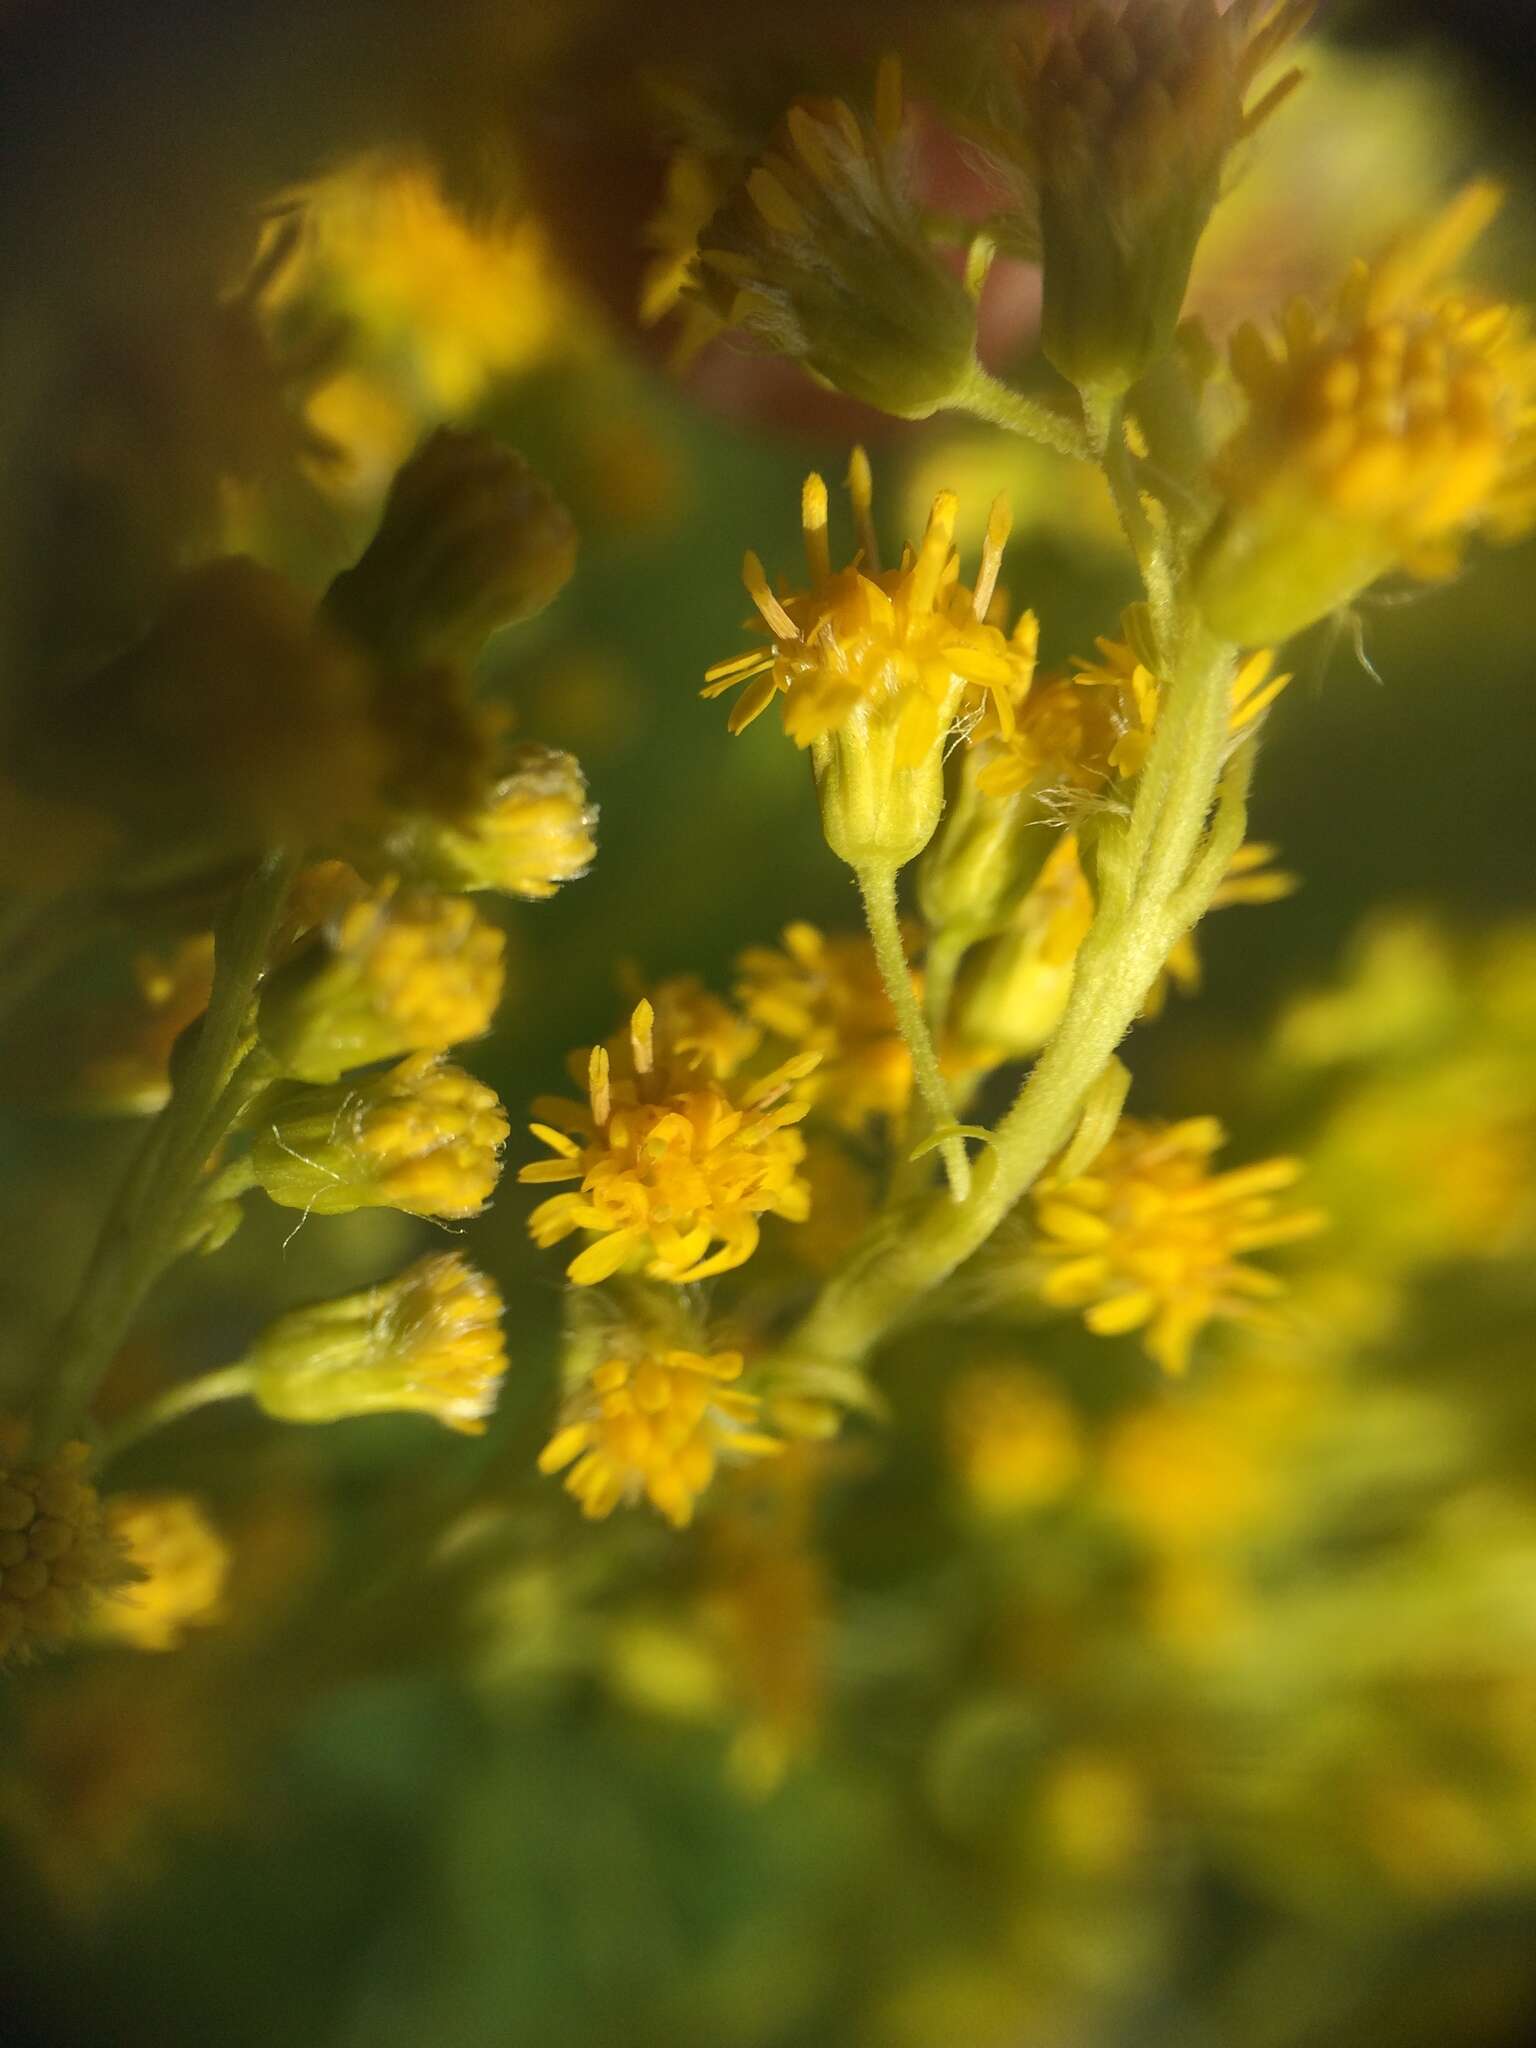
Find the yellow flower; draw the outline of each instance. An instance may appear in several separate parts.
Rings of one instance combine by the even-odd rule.
[[[683,368],[707,341],[722,330],[724,321],[699,293],[684,295],[695,274],[699,237],[728,193],[727,177],[722,167],[696,149],[678,150],[668,164],[662,201],[648,221],[642,239],[653,253],[642,276],[638,312],[642,325],[653,326],[681,307],[682,326],[673,350],[673,363]]]
[[[1035,1054],[1056,1029],[1070,994],[1077,954],[1092,922],[1095,903],[1081,864],[1075,833],[1060,836],[1007,929],[972,949],[961,970],[948,1020],[961,1046],[984,1056],[988,1064]]]
[[[1053,364],[1080,387],[1122,391],[1171,346],[1197,244],[1219,195],[1225,159],[1297,81],[1291,72],[1253,105],[1245,104],[1256,76],[1311,13],[1316,0],[1189,0],[1175,7],[1141,5],[1137,0],[1079,0],[1062,8],[1030,10],[1014,63],[1015,103],[982,139],[1015,175],[1024,218],[1012,232],[1038,244],[1043,260],[1042,346]]]
[[[53,1646],[76,1632],[96,1597],[121,1582],[127,1569],[124,1556],[107,1523],[97,1491],[85,1475],[90,1454],[85,1443],[71,1442],[35,1462],[27,1455],[28,1428],[12,1417],[0,1419],[0,1665],[12,1658],[24,1661],[41,1648]]]
[[[532,901],[550,898],[561,884],[583,877],[594,858],[597,809],[589,800],[581,767],[572,755],[531,742],[518,747],[476,811],[452,823],[428,816],[416,817],[389,837],[390,856],[405,872],[437,888],[470,891],[492,889]]]
[[[728,1079],[758,1050],[764,1036],[759,1024],[744,1017],[706,988],[696,975],[672,977],[657,986],[652,996],[656,1036],[670,1046],[680,1060],[717,1078]]]
[[[733,1351],[704,1355],[683,1349],[610,1356],[591,1373],[566,1404],[561,1424],[539,1458],[539,1469],[548,1475],[566,1470],[565,1485],[590,1519],[605,1517],[620,1503],[644,1496],[675,1528],[687,1526],[721,1459],[771,1455],[782,1449],[778,1440],[755,1429],[760,1402],[733,1387],[743,1368],[742,1355]]]
[[[932,250],[908,188],[902,151],[903,108],[899,65],[889,58],[879,68],[873,123],[859,119],[842,100],[801,101],[790,108],[777,147],[750,171],[738,194],[705,225],[695,269],[697,294],[722,323],[740,327],[762,347],[803,361],[818,378],[899,418],[923,418],[953,399],[974,373],[975,305],[961,283]]]
[[[318,1082],[332,1082],[348,1069],[410,1051],[436,1051],[486,1031],[502,991],[504,936],[463,898],[404,888],[391,879],[363,896],[342,903],[326,921],[321,935],[269,980],[263,992],[258,1022],[264,1044],[291,1076]]]
[[[1158,712],[1162,686],[1143,605],[1129,608],[1123,618],[1124,641],[1097,638],[1098,661],[1079,660],[1073,680],[1080,687],[1102,691],[1106,697],[1105,714],[1115,736],[1106,758],[1109,771],[1126,779],[1136,776],[1144,764]],[[1290,674],[1274,675],[1274,650],[1262,647],[1244,657],[1232,682],[1229,740],[1235,742],[1248,736],[1291,680]]]
[[[1272,340],[1248,323],[1232,338],[1231,367],[1248,400],[1248,417],[1216,459],[1213,474],[1225,502],[1197,566],[1196,593],[1214,629],[1243,642],[1282,639],[1342,604],[1391,568],[1433,578],[1454,570],[1469,530],[1508,540],[1528,530],[1536,511],[1536,349],[1512,309],[1436,283],[1483,229],[1499,202],[1494,188],[1474,184],[1417,235],[1373,266],[1358,264],[1326,305],[1293,301]]]
[[[706,673],[706,698],[744,684],[730,715],[729,730],[739,734],[778,697],[784,730],[800,749],[811,749],[829,844],[856,867],[874,851],[900,865],[928,843],[942,807],[942,742],[966,702],[991,697],[1001,730],[1012,731],[1014,696],[1033,668],[1035,627],[1028,614],[1010,640],[989,618],[1010,520],[1004,498],[994,503],[975,589],[962,585],[953,541],[957,506],[953,493],[936,496],[921,546],[905,550],[899,569],[883,573],[871,516],[872,491],[868,460],[856,449],[848,477],[861,546],[851,565],[834,573],[829,549],[827,490],[820,476],[810,475],[803,491],[802,514],[810,588],[776,597],[755,554],[747,553],[742,576],[764,627],[767,646],[716,665]]]
[[[205,1011],[213,980],[213,934],[206,931],[182,940],[165,954],[142,954],[132,963],[138,1001],[109,1017],[102,1035],[108,1047],[89,1059],[80,1073],[79,1091],[93,1111],[152,1116],[165,1106],[171,1092],[170,1061],[177,1038]]]
[[[224,1590],[230,1562],[228,1548],[196,1499],[175,1492],[112,1496],[105,1505],[108,1527],[125,1552],[134,1579],[100,1603],[92,1619],[97,1630],[146,1651],[169,1651],[179,1646],[187,1630],[213,1624],[222,1619]]]
[[[593,1285],[633,1262],[656,1278],[683,1285],[741,1266],[756,1250],[764,1212],[803,1222],[809,1210],[809,1188],[798,1170],[805,1151],[795,1126],[810,1107],[797,1086],[818,1062],[816,1053],[799,1054],[756,1081],[729,1084],[683,1056],[657,1031],[654,1007],[643,999],[632,1013],[627,1044],[593,1047],[584,1059],[588,1096],[586,1103],[554,1099],[535,1103],[541,1120],[531,1128],[557,1157],[530,1163],[518,1176],[524,1183],[580,1182],[579,1190],[551,1196],[532,1212],[528,1227],[538,1245],[548,1248],[580,1229],[593,1239],[568,1265],[566,1274],[575,1285]]]
[[[324,1423],[370,1413],[421,1412],[462,1434],[482,1434],[508,1363],[500,1323],[504,1307],[495,1285],[455,1253],[425,1257],[393,1278],[349,1296],[289,1312],[264,1331],[246,1360],[252,1396],[267,1413],[284,1422]]]
[[[986,1511],[1004,1513],[1041,1506],[1060,1498],[1076,1480],[1082,1461],[1080,1435],[1073,1411],[1042,1377],[1014,1368],[977,1367],[956,1381],[946,1404],[945,1423],[951,1461],[972,1498]]]
[[[783,951],[765,947],[748,948],[738,957],[737,999],[753,1022],[790,1044],[821,1056],[809,1091],[819,1113],[854,1129],[873,1117],[899,1118],[907,1109],[913,1086],[912,1064],[868,939],[862,935],[827,937],[808,923],[796,922],[783,930]]]
[[[458,1220],[477,1215],[496,1186],[508,1122],[495,1093],[433,1052],[413,1053],[393,1069],[357,1082],[276,1090],[261,1106],[262,1127],[250,1151],[253,1177],[274,1202],[313,1214],[334,1215],[369,1207],[395,1208],[414,1215]]]
[[[1089,1171],[1065,1182],[1050,1174],[1034,1190],[1037,1251],[1052,1263],[1043,1286],[1044,1299],[1059,1306],[1083,1308],[1086,1327],[1099,1336],[1144,1330],[1148,1352],[1171,1374],[1184,1371],[1195,1336],[1213,1319],[1265,1320],[1257,1304],[1284,1291],[1273,1275],[1241,1262],[1245,1253],[1302,1239],[1321,1229],[1324,1219],[1315,1209],[1281,1213],[1273,1197],[1295,1182],[1302,1168],[1296,1160],[1277,1158],[1213,1176],[1207,1166],[1226,1138],[1218,1120],[1206,1116],[1166,1125],[1125,1119]]]

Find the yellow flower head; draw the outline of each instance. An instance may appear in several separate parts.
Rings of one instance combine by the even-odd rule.
[[[426,1257],[391,1279],[346,1297],[289,1312],[264,1331],[248,1356],[252,1396],[267,1413],[284,1422],[324,1423],[370,1413],[421,1412],[462,1434],[482,1434],[508,1363],[500,1324],[504,1306],[494,1284],[455,1253]]]
[[[797,1085],[818,1063],[815,1052],[798,1055],[757,1080],[744,1083],[712,1075],[657,1033],[654,1007],[643,999],[633,1012],[627,1041],[580,1056],[587,1079],[587,1102],[548,1100],[534,1105],[543,1120],[531,1128],[557,1156],[525,1166],[518,1177],[528,1183],[578,1181],[578,1189],[552,1196],[533,1210],[528,1227],[539,1245],[549,1247],[578,1230],[591,1233],[591,1242],[568,1264],[567,1275],[577,1286],[599,1282],[633,1261],[657,1279],[683,1284],[732,1269],[750,1257],[759,1242],[758,1216],[768,1212],[799,1222],[809,1213],[809,1190],[798,1170],[805,1150],[796,1125],[810,1107]]]
[[[983,139],[1017,179],[1027,238],[1037,238],[1043,260],[1042,344],[1053,364],[1079,386],[1122,391],[1171,345],[1197,244],[1218,197],[1225,158],[1298,80],[1291,72],[1253,105],[1245,104],[1256,76],[1310,15],[1316,0],[1177,0],[1173,5],[1142,5],[1139,0],[1068,0],[1067,6],[1029,10],[1013,66],[1014,102]]]
[[[697,976],[675,976],[657,985],[651,997],[657,1038],[665,1042],[683,1063],[721,1079],[730,1079],[761,1046],[763,1029],[708,990]]]
[[[504,934],[480,918],[467,900],[387,883],[340,906],[311,944],[269,980],[260,1002],[259,1027],[264,1044],[289,1074],[307,1080],[329,1083],[351,1068],[410,1051],[436,1051],[485,1032],[502,991]]]
[[[137,1000],[108,1018],[103,1031],[103,1049],[88,1060],[80,1075],[79,1091],[92,1110],[138,1115],[155,1115],[168,1101],[171,1089],[170,1060],[177,1039],[206,1009],[213,978],[213,934],[206,931],[184,939],[164,954],[142,954],[133,963]]]
[[[1437,282],[1482,230],[1499,204],[1495,188],[1473,184],[1422,232],[1372,267],[1359,263],[1324,307],[1293,301],[1272,340],[1248,323],[1232,339],[1232,367],[1248,401],[1247,420],[1217,457],[1213,472],[1225,502],[1197,570],[1197,594],[1215,630],[1241,641],[1280,640],[1345,602],[1391,568],[1433,578],[1456,567],[1464,535],[1475,528],[1503,540],[1528,530],[1536,513],[1536,348],[1510,307],[1485,302]]]
[[[1006,930],[975,947],[963,965],[949,1019],[960,1046],[991,1064],[1036,1053],[1057,1028],[1070,994],[1077,954],[1092,922],[1095,902],[1081,864],[1075,833],[1060,836]]]
[[[1184,1371],[1195,1336],[1213,1319],[1264,1320],[1257,1304],[1283,1291],[1275,1276],[1243,1262],[1243,1254],[1311,1236],[1325,1220],[1315,1209],[1281,1214],[1274,1199],[1302,1171],[1297,1160],[1278,1158],[1213,1176],[1207,1169],[1226,1136],[1216,1118],[1202,1117],[1165,1125],[1125,1119],[1089,1170],[1068,1181],[1047,1174],[1034,1189],[1037,1250],[1051,1263],[1042,1293],[1058,1306],[1084,1308],[1084,1324],[1098,1336],[1144,1330],[1148,1352],[1171,1374]]]
[[[971,1497],[984,1510],[1003,1513],[1042,1506],[1060,1498],[1073,1485],[1083,1460],[1080,1433],[1072,1409],[1042,1377],[1012,1367],[976,1367],[957,1381],[946,1404],[945,1421],[951,1461]]]
[[[416,817],[389,838],[390,855],[404,871],[435,887],[452,890],[495,890],[528,900],[549,899],[561,884],[584,876],[595,854],[596,806],[590,802],[580,765],[571,754],[531,742],[518,748],[473,814],[452,822],[427,816]]]
[[[1110,774],[1128,779],[1138,774],[1145,761],[1158,711],[1162,686],[1157,673],[1158,664],[1144,605],[1129,607],[1122,620],[1123,640],[1096,639],[1097,662],[1079,660],[1073,680],[1078,687],[1103,693],[1103,716],[1114,736],[1105,761]],[[1241,660],[1232,684],[1229,740],[1234,743],[1250,734],[1292,678],[1289,673],[1274,674],[1274,650],[1260,647]]]
[[[97,1631],[146,1651],[167,1651],[178,1647],[189,1629],[211,1625],[222,1619],[224,1590],[230,1562],[226,1544],[196,1499],[175,1493],[113,1495],[106,1504],[107,1525],[125,1552],[134,1579],[100,1603],[92,1619]]]
[[[41,1648],[51,1647],[75,1633],[96,1598],[123,1580],[127,1562],[107,1523],[97,1491],[85,1475],[90,1455],[86,1444],[72,1441],[40,1460],[27,1456],[27,1427],[13,1418],[0,1419],[0,1665],[12,1658],[24,1661]]]
[[[480,1213],[500,1174],[500,1150],[509,1130],[506,1116],[494,1092],[433,1052],[416,1052],[389,1071],[352,1083],[279,1089],[262,1105],[262,1126],[250,1153],[255,1180],[275,1202],[313,1214],[342,1214],[369,1207],[389,1207],[420,1216],[460,1220]]]
[[[873,122],[862,120],[841,100],[799,102],[790,108],[778,144],[748,175],[741,189],[703,228],[695,271],[696,292],[722,323],[740,328],[763,348],[798,359],[827,383],[898,417],[924,418],[949,401],[968,381],[974,366],[975,306],[960,281],[933,252],[908,187],[902,148],[903,111],[899,65],[888,58],[879,69]]]
[[[747,553],[742,578],[765,627],[767,647],[716,665],[706,677],[706,698],[746,684],[730,713],[729,730],[739,734],[780,695],[784,730],[801,749],[850,726],[879,723],[897,727],[901,762],[912,766],[929,756],[947,730],[967,685],[977,696],[993,695],[999,724],[1011,730],[1014,690],[1032,670],[1035,632],[1033,616],[1026,614],[1013,643],[988,619],[1010,523],[1005,499],[994,504],[975,589],[959,582],[959,557],[953,542],[958,501],[947,491],[936,495],[921,546],[905,549],[899,568],[883,573],[871,516],[872,494],[869,464],[861,449],[854,452],[848,476],[861,547],[847,568],[833,571],[828,540],[828,501],[824,481],[813,473],[805,483],[801,507],[810,584],[806,592],[774,596],[757,555]]]
[[[765,947],[747,948],[738,958],[737,997],[749,1017],[775,1036],[821,1057],[809,1089],[820,1113],[854,1129],[873,1117],[900,1117],[909,1103],[913,1084],[912,1064],[868,939],[862,935],[828,937],[807,923],[793,923],[783,931],[783,951]]]
[[[566,1470],[565,1485],[590,1519],[605,1517],[620,1503],[644,1496],[677,1529],[687,1526],[720,1461],[776,1454],[783,1446],[756,1428],[760,1402],[735,1388],[744,1363],[737,1351],[705,1355],[678,1348],[610,1356],[577,1388],[565,1405],[561,1424],[539,1458],[539,1469],[548,1475]]]
[[[716,665],[706,673],[706,698],[744,684],[728,721],[733,734],[742,731],[778,697],[784,730],[799,748],[812,750],[825,830],[834,851],[857,867],[872,854],[900,865],[928,843],[942,808],[942,741],[967,702],[991,696],[1001,728],[1012,731],[1013,701],[1027,684],[1034,658],[1035,622],[1026,614],[1011,641],[989,618],[1010,521],[1003,496],[993,506],[975,588],[961,584],[954,541],[957,501],[949,491],[937,494],[921,545],[905,549],[898,569],[883,573],[871,515],[872,491],[868,459],[855,449],[848,476],[861,547],[847,568],[833,572],[829,547],[827,487],[814,473],[806,482],[801,503],[810,588],[776,597],[755,554],[746,555],[743,576],[764,628],[767,646]]]

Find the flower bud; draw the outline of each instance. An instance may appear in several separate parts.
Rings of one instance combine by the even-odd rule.
[[[455,1253],[425,1257],[393,1279],[345,1297],[287,1313],[267,1329],[248,1356],[252,1397],[267,1414],[290,1423],[325,1423],[370,1413],[424,1413],[461,1434],[482,1435],[507,1364],[500,1322],[504,1308],[495,1286]]]
[[[880,70],[872,125],[839,100],[799,102],[790,109],[777,149],[765,157],[700,236],[697,293],[718,317],[771,351],[794,357],[832,386],[899,418],[922,419],[952,400],[973,374],[976,318],[974,301],[930,247],[910,192],[901,153],[902,106],[899,68],[889,59]]]
[[[494,1092],[430,1051],[415,1052],[390,1071],[353,1083],[276,1089],[261,1106],[262,1128],[251,1149],[251,1165],[258,1185],[278,1204],[311,1214],[332,1215],[383,1206],[425,1217],[461,1220],[478,1214],[495,1187],[509,1123]]]
[[[1015,100],[985,140],[1019,179],[1043,256],[1042,344],[1047,358],[1078,387],[1117,394],[1134,382],[1172,343],[1196,248],[1218,196],[1226,156],[1297,80],[1292,73],[1251,109],[1244,102],[1256,74],[1303,23],[1316,0],[1283,0],[1266,10],[1247,0],[1223,8],[1214,0],[1142,6],[1139,0],[1069,0],[1066,8],[1031,11],[1014,65]]]
[[[577,536],[569,515],[519,455],[481,433],[439,428],[394,478],[378,531],[358,563],[335,579],[326,600],[326,611],[354,637],[392,664],[438,659],[473,660],[493,631],[531,618],[544,609],[568,580],[574,566]]]
[[[548,899],[562,883],[584,876],[595,854],[596,806],[589,801],[582,770],[573,756],[535,743],[516,748],[505,773],[493,783],[479,809],[454,824],[430,817],[415,818],[390,837],[390,851],[403,869],[419,880],[444,889],[473,891],[491,889],[530,900]]]
[[[1000,1061],[1034,1056],[1054,1033],[1070,995],[1077,953],[1093,917],[1093,898],[1080,864],[1075,834],[1058,838],[1036,881],[1016,913],[1012,927],[974,947],[962,966],[950,1012],[950,1027],[961,1046]]]
[[[437,1051],[486,1031],[502,991],[504,936],[463,898],[401,888],[392,881],[339,909],[311,941],[264,985],[257,1015],[261,1041],[289,1076],[328,1083],[350,1069],[412,1051]]]

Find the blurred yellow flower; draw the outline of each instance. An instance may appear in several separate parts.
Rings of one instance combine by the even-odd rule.
[[[99,1603],[92,1616],[96,1630],[147,1652],[177,1649],[189,1630],[212,1625],[222,1619],[229,1555],[225,1542],[197,1500],[183,1493],[114,1494],[106,1503],[107,1524],[126,1556],[134,1578]]]
[[[855,1129],[874,1117],[899,1118],[909,1105],[913,1083],[912,1058],[903,1040],[869,940],[863,934],[826,936],[808,923],[797,922],[784,928],[782,950],[752,946],[738,955],[736,996],[749,1019],[789,1045],[821,1056],[807,1089],[818,1115]]]
[[[567,1399],[560,1426],[539,1457],[539,1469],[547,1475],[566,1471],[565,1486],[592,1520],[607,1516],[618,1504],[644,1496],[675,1528],[687,1527],[721,1460],[777,1454],[781,1442],[757,1429],[760,1401],[733,1387],[744,1367],[738,1352],[708,1354],[669,1349],[609,1357]]]
[[[945,1424],[950,1460],[970,1497],[987,1512],[1005,1513],[1038,1507],[1059,1499],[1072,1486],[1083,1464],[1080,1433],[1073,1410],[1043,1377],[1014,1366],[974,1367],[955,1382],[945,1405]]]
[[[1300,1240],[1323,1227],[1318,1210],[1280,1211],[1273,1197],[1293,1184],[1302,1170],[1297,1160],[1274,1159],[1218,1175],[1209,1173],[1209,1161],[1226,1140],[1218,1120],[1206,1116],[1166,1125],[1124,1120],[1088,1172],[1066,1181],[1049,1173],[1034,1188],[1036,1249],[1050,1263],[1041,1289],[1045,1299],[1059,1306],[1083,1308],[1085,1325],[1098,1336],[1144,1331],[1147,1351],[1171,1374],[1185,1371],[1196,1335],[1213,1319],[1263,1320],[1258,1304],[1284,1291],[1275,1276],[1243,1262],[1245,1253]]]

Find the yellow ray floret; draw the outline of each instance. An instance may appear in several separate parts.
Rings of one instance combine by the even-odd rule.
[[[1142,1331],[1147,1350],[1170,1374],[1185,1370],[1194,1339],[1212,1319],[1263,1320],[1260,1304],[1283,1291],[1274,1275],[1244,1262],[1246,1254],[1308,1237],[1325,1222],[1318,1210],[1282,1211],[1274,1198],[1299,1178],[1300,1162],[1280,1157],[1216,1175],[1208,1169],[1226,1137],[1216,1118],[1200,1117],[1166,1125],[1125,1119],[1089,1171],[1066,1181],[1048,1174],[1033,1192],[1037,1249],[1050,1264],[1042,1293],[1055,1305],[1083,1309],[1085,1326],[1100,1336]]]
[[[962,584],[954,541],[957,501],[949,491],[937,494],[921,544],[905,550],[899,568],[882,573],[872,524],[869,464],[859,449],[852,459],[849,482],[861,547],[847,568],[832,570],[826,485],[814,474],[806,480],[802,505],[809,588],[776,596],[755,553],[746,555],[743,576],[768,644],[709,669],[703,694],[709,698],[743,685],[729,718],[730,731],[740,733],[778,697],[785,732],[801,748],[866,721],[895,729],[898,759],[912,765],[932,753],[962,707],[991,698],[1000,729],[1012,732],[1012,705],[1033,664],[1034,619],[1021,620],[1012,639],[988,619],[1010,522],[1005,498],[993,506],[975,587]]]
[[[818,1053],[800,1054],[753,1081],[713,1076],[657,1033],[654,1006],[642,999],[633,1012],[627,1045],[594,1047],[584,1057],[588,1100],[538,1102],[534,1133],[556,1156],[522,1168],[524,1183],[578,1182],[578,1188],[552,1196],[535,1208],[528,1225],[537,1243],[548,1248],[578,1230],[592,1238],[566,1269],[576,1285],[594,1284],[632,1263],[659,1279],[686,1284],[738,1267],[755,1251],[764,1212],[801,1222],[809,1211],[809,1188],[798,1171],[805,1149],[795,1126],[810,1107],[797,1085],[817,1066]]]
[[[779,1440],[756,1429],[760,1401],[733,1386],[744,1368],[741,1353],[700,1354],[678,1348],[608,1358],[586,1379],[567,1404],[559,1427],[539,1458],[539,1469],[547,1474],[565,1471],[565,1486],[592,1520],[607,1516],[618,1504],[644,1496],[676,1528],[687,1526],[720,1461],[772,1455],[782,1448]]]

